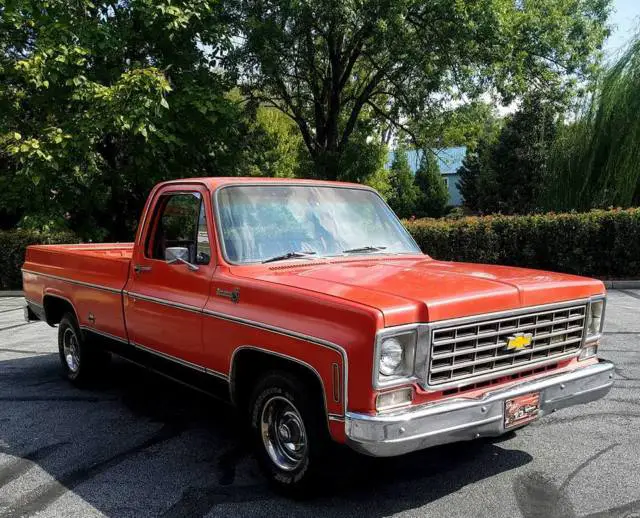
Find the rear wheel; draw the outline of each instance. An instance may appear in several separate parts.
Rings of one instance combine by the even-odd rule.
[[[61,319],[58,330],[58,337],[59,353],[63,374],[69,381],[79,385],[88,384],[110,360],[110,354],[86,342],[78,325],[74,314],[66,313]]]
[[[274,371],[265,375],[258,383],[250,400],[249,407],[252,437],[258,460],[263,471],[271,483],[281,490],[291,495],[303,496],[311,492],[323,469],[324,460],[330,443],[322,402],[313,397],[313,390],[298,376],[282,371]]]

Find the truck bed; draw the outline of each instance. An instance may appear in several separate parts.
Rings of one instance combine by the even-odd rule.
[[[76,316],[81,327],[88,327],[97,329],[109,335],[126,340],[127,338],[122,312],[122,292],[127,282],[134,243],[103,243],[97,244],[39,245],[28,247],[23,268],[23,284],[26,299],[33,304],[42,307],[46,304],[46,296],[49,294],[68,299],[76,310]]]

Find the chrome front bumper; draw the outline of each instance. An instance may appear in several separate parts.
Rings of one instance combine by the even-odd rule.
[[[505,433],[504,418],[505,400],[536,391],[540,393],[540,416],[563,408],[596,400],[606,395],[613,384],[614,365],[610,362],[601,360],[598,364],[517,384],[504,389],[489,392],[479,399],[458,398],[418,406],[378,415],[347,413],[346,420],[347,443],[355,450],[373,456],[395,456],[437,445],[489,436],[498,436]]]

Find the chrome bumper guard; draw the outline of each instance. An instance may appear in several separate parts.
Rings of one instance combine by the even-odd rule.
[[[505,429],[504,422],[505,400],[533,392],[540,392],[540,416],[571,406],[593,401],[605,396],[613,385],[614,364],[601,360],[598,364],[544,377],[487,393],[480,399],[455,398],[441,402],[417,406],[377,415],[346,413],[346,431],[348,444],[354,449],[362,453],[380,457],[401,455],[409,452],[443,444],[474,439],[482,437],[499,436],[510,430]]]

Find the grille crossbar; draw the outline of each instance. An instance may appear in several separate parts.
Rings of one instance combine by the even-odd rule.
[[[586,304],[528,313],[491,320],[481,320],[470,324],[454,325],[432,329],[431,346],[427,379],[428,386],[436,386],[474,382],[478,377],[486,378],[495,372],[498,377],[508,371],[534,364],[545,363],[576,355],[582,343],[586,313]],[[506,349],[509,338],[519,333],[532,334],[532,343],[526,350],[510,351]]]

